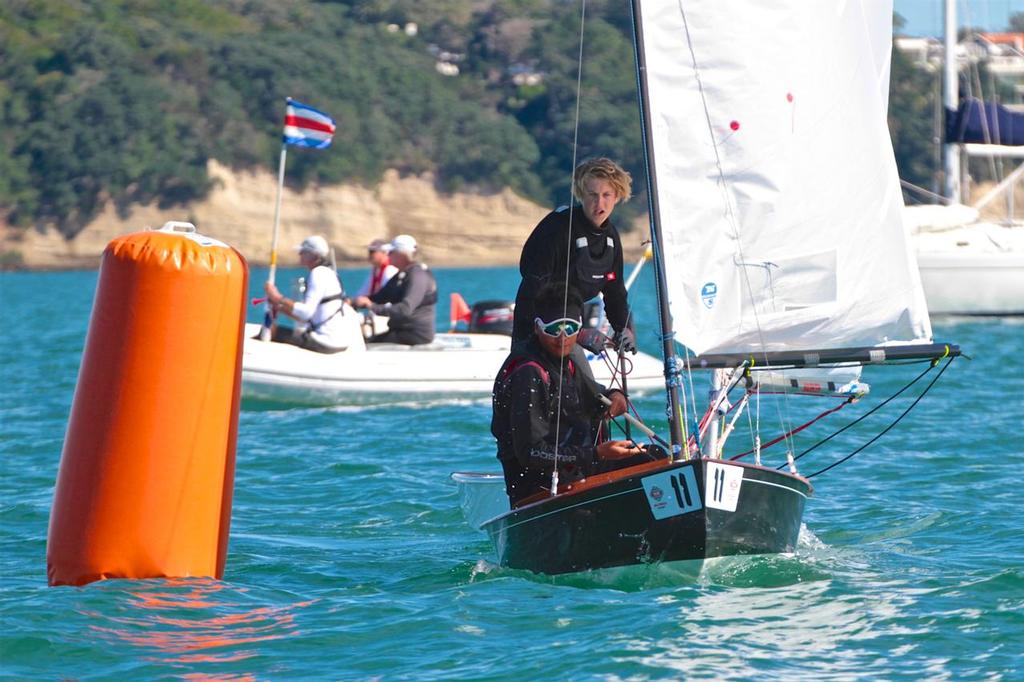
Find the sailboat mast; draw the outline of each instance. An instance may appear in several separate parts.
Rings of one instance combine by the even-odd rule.
[[[956,50],[957,40],[956,0],[945,0],[944,35],[944,78],[943,97],[944,107],[947,113],[957,111],[959,106],[958,63]],[[945,141],[944,146],[945,196],[954,203],[961,203],[961,163],[959,146],[955,143]]]
[[[677,368],[679,364],[675,348],[672,316],[669,306],[660,222],[660,214],[651,130],[650,111],[641,15],[640,0],[632,0],[631,4],[634,35],[634,47],[642,130],[644,143],[644,154],[656,290],[662,339],[662,350],[664,361],[664,369],[669,406],[669,425],[673,459],[688,458],[688,451],[685,446],[683,432],[683,414]]]

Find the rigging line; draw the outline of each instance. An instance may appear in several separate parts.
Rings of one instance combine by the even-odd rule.
[[[574,204],[572,190],[577,159],[583,59],[586,0],[582,0],[581,7],[580,32],[577,81],[572,154],[572,162],[570,170],[570,185],[569,210],[564,278],[565,292],[563,299],[563,317],[565,317],[567,306],[570,257],[572,246],[572,231]],[[555,441],[553,453],[553,467],[551,479],[551,494],[556,495],[558,491],[558,446],[560,429],[562,394],[562,382],[560,376],[559,387],[557,391]],[[569,358],[562,356],[559,361],[560,375],[564,370]],[[567,340],[563,335],[563,343]]]
[[[631,442],[635,445],[639,445],[634,437],[626,434],[626,430],[615,417],[609,417],[608,422],[618,428],[626,437],[625,439]],[[672,445],[656,434],[650,436],[650,440],[664,448],[670,453]],[[608,435],[611,436],[611,430],[609,427]],[[628,419],[626,421],[628,425]]]
[[[737,244],[740,244],[735,218],[726,188],[726,184],[717,142],[714,133],[700,69],[698,64],[685,10],[681,1],[677,5],[682,20],[687,44],[691,57],[695,79],[697,83],[705,116],[705,120],[715,157],[721,190],[730,224],[735,234]],[[696,400],[690,362],[691,350],[686,346],[685,362],[695,427],[695,444],[700,448],[700,440]],[[740,250],[742,260],[742,250],[739,246]],[[684,425],[686,415],[684,414]]]
[[[951,199],[931,191],[918,186],[906,180],[900,179],[900,183],[903,188],[913,191],[915,191],[935,200],[940,203],[947,204],[953,203]]]
[[[807,478],[812,478],[833,468],[843,463],[862,451],[880,438],[899,423],[923,398],[942,375],[950,365],[954,358],[950,357],[939,372],[925,388],[922,392],[903,412],[900,416],[881,432],[875,436],[870,440],[855,450],[841,459],[820,470],[809,475]]]
[[[627,411],[631,413],[640,420],[640,414],[636,407],[635,403],[630,398],[622,384],[622,379],[627,375],[632,372],[633,364],[624,354],[618,355],[626,368],[624,373],[618,372],[619,366],[619,361],[612,362],[607,348],[598,357],[603,358],[605,368],[609,371],[611,378],[610,385],[606,388],[613,389],[618,389],[622,391],[626,399],[627,405]],[[621,373],[621,377],[616,375]]]
[[[609,371],[612,378],[608,389],[617,389],[623,392],[627,405],[627,412],[631,412],[640,421],[640,414],[634,402],[629,397],[624,388],[621,384],[621,380],[624,376],[632,371],[632,362],[623,355],[619,356],[629,368],[621,377],[617,377],[616,374],[620,363],[612,361],[606,349],[599,357],[603,358],[605,368]],[[628,432],[613,418],[609,417],[609,420],[617,426],[625,433]],[[665,443],[662,439],[655,437],[660,442]],[[630,436],[628,439],[635,442]]]
[[[759,387],[755,386],[752,392],[754,393],[754,407],[746,410],[746,415],[748,426],[748,431],[751,436],[752,451],[759,451],[758,442],[755,433],[756,435],[752,413],[760,408],[760,396]],[[760,465],[760,452],[755,456],[755,463]],[[758,423],[759,426],[759,415],[757,415]],[[749,408],[749,400],[748,405]]]
[[[794,457],[794,461],[801,458],[815,449],[829,441],[836,436],[851,428],[876,412],[910,388],[934,368],[935,364],[931,360],[929,366],[920,374],[891,396],[880,403],[856,419],[800,453]],[[781,466],[776,468],[780,471],[783,467]]]
[[[805,429],[821,419],[838,411],[847,405],[852,402],[852,398],[844,401],[839,405],[823,412],[814,418],[800,426],[794,428],[787,433],[781,435],[761,445],[762,450],[767,448],[783,440],[788,440],[788,438]],[[737,460],[748,455],[754,453],[754,448],[745,452],[729,457],[730,461]]]
[[[995,157],[989,157],[993,164],[995,172],[994,179],[997,183],[1002,181],[1005,177],[1003,161],[1003,157]],[[992,98],[993,104],[999,106],[999,93],[995,84],[994,75],[991,70],[988,70],[989,86]],[[997,114],[993,116],[993,123],[995,144],[1002,145],[1002,138],[999,125],[999,116]]]
[[[963,81],[966,89],[967,111],[970,112],[970,101],[976,98],[979,104],[979,121],[984,139],[986,144],[992,144],[992,136],[988,124],[988,118],[985,107],[984,98],[984,91],[980,77],[980,71],[977,62],[968,61],[965,77]],[[996,169],[994,156],[989,156],[988,160],[992,176],[998,182],[999,176]],[[978,35],[974,32],[964,37],[969,40],[973,39]],[[977,85],[977,95],[973,88]]]
[[[712,150],[714,151],[716,170],[729,224],[733,232],[740,263],[746,263],[747,259],[744,253],[740,231],[731,199],[719,149],[709,109],[708,101],[689,28],[685,10],[681,0],[677,5],[684,26],[684,30],[704,113]],[[752,312],[762,352],[768,353],[756,305],[751,305]],[[747,268],[743,266],[740,271],[749,299],[753,302],[753,291]],[[785,428],[786,421],[783,416],[781,409],[776,402],[776,411],[781,427]]]
[[[693,412],[693,421],[695,428],[695,442],[699,444],[699,430],[697,410],[697,405],[694,388],[692,368],[690,363],[691,353],[690,349],[684,346],[685,350],[684,358],[688,388],[690,393],[689,405],[685,404],[685,390],[682,392],[684,397],[684,411],[682,423],[684,426],[684,435],[686,420],[689,416],[686,412],[689,410]],[[686,441],[688,444],[688,437]]]
[[[977,86],[981,129],[986,144],[993,144],[993,136],[988,124],[988,117],[984,100],[984,90],[981,83],[980,72],[976,64],[969,66],[968,79],[973,79]],[[997,183],[1000,178],[996,171],[995,156],[989,156],[989,163],[991,174]],[[998,120],[998,115],[992,118]]]
[[[998,115],[993,117],[994,131],[989,131],[988,122],[988,117],[985,111],[984,100],[984,89],[981,82],[979,62],[968,59],[968,67],[967,80],[969,96],[973,95],[971,88],[973,84],[972,79],[977,85],[977,98],[981,106],[980,119],[983,134],[987,144],[993,144],[993,132],[994,132],[994,144],[1001,144]],[[1002,159],[990,156],[989,161],[992,173],[997,182],[1002,176]],[[990,81],[990,91],[994,103],[998,104],[998,91],[995,87],[991,70],[988,74]],[[965,3],[964,8],[967,26],[974,26],[970,3]],[[980,37],[977,31],[973,31],[964,38],[975,40]],[[995,169],[998,162],[999,172]]]
[[[719,390],[715,400],[710,403],[706,413],[699,424],[702,429],[713,412],[717,411],[724,402],[728,402],[728,395],[732,390],[736,388],[746,375],[740,369],[745,369],[748,361],[744,361],[734,369],[729,376],[729,382]],[[730,404],[729,412],[734,406]]]

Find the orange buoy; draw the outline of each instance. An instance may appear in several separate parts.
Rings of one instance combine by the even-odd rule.
[[[48,534],[47,572],[50,585],[82,585],[99,579],[204,576],[222,578],[227,551],[240,394],[241,359],[248,274],[247,263],[235,249],[201,235],[189,223],[168,223],[161,229],[130,234],[110,241],[103,254],[98,283],[58,475]]]

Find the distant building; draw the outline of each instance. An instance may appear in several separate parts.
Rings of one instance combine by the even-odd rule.
[[[894,40],[894,46],[902,53],[917,67],[932,70],[933,66],[931,59],[934,45],[937,44],[941,50],[941,44],[933,38],[919,37],[896,37]]]
[[[435,70],[443,75],[450,76],[459,76],[460,70],[458,66],[449,62],[441,61],[435,62]]]
[[[437,60],[435,63],[435,70],[443,75],[450,76],[457,76],[460,72],[459,62],[462,62],[465,58],[465,54],[450,51],[442,48],[434,43],[427,46],[427,51]]]
[[[533,86],[538,85],[544,81],[544,74],[533,67],[529,65],[521,63],[511,64],[507,69],[507,72],[514,84],[518,86]]]
[[[1018,89],[1023,84],[1019,82],[1024,76],[1024,33],[984,33],[978,34],[977,39],[983,41],[988,53],[987,65],[990,72],[999,77],[1016,77]]]
[[[408,22],[402,28],[398,24],[392,23],[387,25],[386,30],[391,33],[398,33],[400,30],[410,37],[415,37],[418,33],[418,25],[413,22]]]
[[[989,74],[1009,84],[1016,93],[1018,101],[1024,101],[1024,33],[1018,32],[1001,33],[976,33],[956,45],[956,56],[960,72],[983,65]],[[919,68],[934,73],[942,70],[945,57],[944,41],[934,38],[896,37],[893,45],[910,59],[913,64]]]

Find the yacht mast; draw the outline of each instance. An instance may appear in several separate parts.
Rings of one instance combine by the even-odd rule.
[[[944,77],[943,100],[947,115],[958,110],[959,100],[958,83],[957,38],[956,0],[945,0],[944,53]],[[960,148],[958,144],[946,141],[944,145],[945,195],[953,203],[961,203],[961,169]]]
[[[634,47],[642,130],[644,142],[644,154],[655,279],[662,340],[662,346],[668,403],[668,417],[673,459],[689,458],[682,429],[683,416],[678,367],[679,363],[675,347],[672,316],[669,306],[660,222],[660,213],[651,129],[649,97],[641,17],[640,0],[631,0],[634,35]]]

